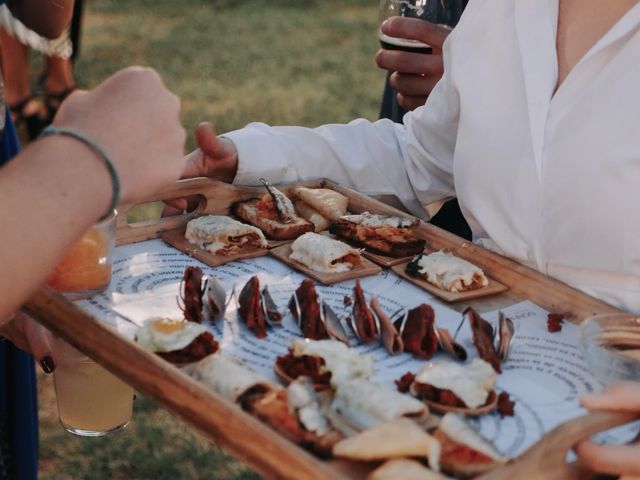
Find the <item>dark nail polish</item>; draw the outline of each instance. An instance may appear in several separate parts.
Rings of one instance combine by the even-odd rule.
[[[45,356],[45,357],[41,359],[40,364],[44,372],[48,374],[54,371],[55,367],[55,364],[51,356]]]

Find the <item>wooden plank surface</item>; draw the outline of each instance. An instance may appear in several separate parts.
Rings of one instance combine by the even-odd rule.
[[[370,466],[337,460],[322,461],[282,437],[266,426],[210,391],[158,357],[144,350],[54,292],[43,287],[23,308],[43,324],[138,390],[161,404],[221,447],[238,457],[269,478],[314,479],[345,478],[363,478]],[[560,282],[430,225],[421,222],[417,231],[418,236],[425,239],[430,249],[445,249],[480,266],[492,277],[509,286],[510,290],[498,295],[469,302],[480,311],[500,308],[527,298],[548,310],[568,312],[572,321],[578,322],[595,313],[618,311],[614,307],[586,295]],[[178,228],[195,216],[205,213],[226,213],[232,203],[262,195],[263,187],[240,187],[224,184],[208,179],[194,179],[179,182],[149,201],[198,194],[203,201],[194,213],[133,226],[126,224],[126,210],[121,211],[116,238],[120,245],[156,238],[164,231]],[[407,216],[405,213],[329,181],[305,182],[309,186],[327,186],[350,197],[349,210],[356,214],[366,210],[376,213]],[[496,473],[495,479],[508,478]],[[547,467],[536,465],[537,472]],[[594,429],[587,421],[585,426]]]

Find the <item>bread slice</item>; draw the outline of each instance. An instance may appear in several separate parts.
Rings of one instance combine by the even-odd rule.
[[[508,458],[502,456],[492,443],[482,437],[459,415],[448,413],[442,419],[440,425],[432,435],[440,442],[441,449],[440,463],[444,471],[460,479],[472,478],[486,473],[507,462]]]
[[[301,200],[294,201],[294,206],[299,215],[314,224],[315,232],[317,233],[328,229],[331,223],[331,221],[323,216],[316,210]]]
[[[417,238],[413,233],[410,228],[404,228],[384,226],[378,228],[362,224],[355,223],[341,218],[331,224],[329,232],[342,238],[347,239],[376,253],[393,257],[406,257],[422,253],[425,247],[425,240]]]
[[[315,226],[310,222],[300,217],[293,222],[289,223],[283,223],[272,211],[258,208],[258,204],[262,199],[254,199],[248,201],[236,203],[232,207],[233,214],[263,231],[268,238],[279,240],[285,240],[294,239],[307,232],[312,232]]]
[[[301,186],[294,186],[291,190],[294,196],[301,200],[320,213],[324,217],[331,220],[336,220],[346,214],[349,201],[349,198],[333,190],[325,188],[309,188]]]

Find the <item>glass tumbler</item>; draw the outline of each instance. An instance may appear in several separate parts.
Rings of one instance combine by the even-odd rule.
[[[115,241],[115,229],[117,213],[115,209],[110,216],[90,228],[72,247],[58,263],[46,279],[47,285],[63,294],[72,300],[88,298],[107,289],[110,283],[112,267],[112,257]]]
[[[56,361],[56,368],[53,373],[59,418],[62,425],[66,430],[74,434],[84,436],[102,436],[123,429],[131,419],[134,392],[132,388],[115,376],[60,338],[54,336],[52,348]]]

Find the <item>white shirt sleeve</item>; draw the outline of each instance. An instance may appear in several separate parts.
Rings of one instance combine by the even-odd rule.
[[[261,123],[253,123],[242,129],[224,135],[235,143],[238,152],[239,164],[234,183],[252,185],[259,184],[259,178],[263,177],[275,183],[292,182],[325,177],[369,195],[394,195],[411,212],[423,218],[427,217],[426,205],[444,198],[455,196],[453,184],[453,158],[458,126],[459,110],[458,95],[450,80],[451,76],[446,74],[430,95],[427,105],[405,115],[403,125],[385,119],[374,122],[358,119],[344,125],[330,124],[313,129],[300,127],[271,127]],[[445,60],[450,42],[445,43]]]

